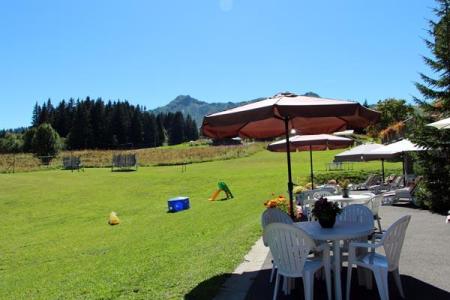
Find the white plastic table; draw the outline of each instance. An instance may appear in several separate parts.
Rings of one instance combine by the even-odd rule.
[[[375,194],[368,192],[367,193],[359,194],[351,194],[350,193],[349,198],[345,198],[341,195],[334,195],[326,196],[327,200],[333,202],[338,202],[343,206],[350,204],[364,204],[370,201],[375,195]]]
[[[336,223],[333,228],[322,228],[318,222],[299,222],[294,224],[309,234],[314,240],[327,241],[332,241],[333,243],[334,271],[335,270],[334,274],[335,300],[342,300],[341,280],[340,241],[343,240],[355,239],[369,236],[373,231],[373,226],[368,227],[357,224],[340,224]]]

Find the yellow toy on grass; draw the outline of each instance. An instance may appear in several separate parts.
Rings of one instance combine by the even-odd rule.
[[[116,225],[120,224],[120,221],[118,217],[117,216],[116,212],[111,212],[109,217],[108,224],[111,225]]]

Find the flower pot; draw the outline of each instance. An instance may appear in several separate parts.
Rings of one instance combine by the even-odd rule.
[[[349,198],[349,189],[342,189],[342,194],[343,198]]]
[[[326,228],[332,228],[334,225],[336,220],[336,216],[331,216],[333,217],[325,218],[319,218],[318,220],[321,227]]]

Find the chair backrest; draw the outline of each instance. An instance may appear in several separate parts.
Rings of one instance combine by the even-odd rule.
[[[302,276],[303,269],[307,258],[311,250],[313,250],[316,246],[312,238],[304,231],[292,225],[278,223],[274,223],[267,226],[264,232],[264,237],[267,242],[271,252],[274,262],[278,269],[278,272],[282,275],[292,277],[298,277]]]
[[[336,219],[336,223],[339,224],[345,223],[365,225],[373,227],[374,220],[372,211],[364,205],[360,204],[353,204],[345,206],[342,210],[341,213],[337,215]]]
[[[370,184],[375,176],[375,174],[372,174],[368,176],[368,178],[360,185],[364,185],[366,186]]]
[[[408,215],[401,218],[391,225],[386,231],[380,241],[383,245],[384,249],[388,262],[388,270],[391,271],[397,269],[399,264],[400,255],[404,240],[406,232],[407,227],[412,216]]]
[[[367,186],[373,186],[371,185],[381,184],[383,182],[383,178],[380,175],[374,174],[372,178],[369,179],[371,180],[368,180]]]
[[[268,225],[272,223],[276,223],[293,224],[293,221],[288,214],[275,207],[276,208],[267,208],[263,213],[261,218],[261,222],[263,229]]]
[[[315,191],[312,195],[312,198],[317,200],[321,198],[322,197],[330,196],[333,195],[332,192],[331,192],[327,190],[323,189],[324,190],[319,190]]]
[[[417,177],[416,177],[413,183],[410,187],[410,194],[413,195],[414,195],[415,192],[419,184],[423,179],[423,176],[419,176]]]
[[[379,208],[382,204],[383,199],[383,195],[382,194],[378,194],[371,198],[369,204],[370,202],[370,208],[374,216],[378,215],[379,209]]]
[[[393,181],[391,185],[395,188],[395,187],[399,187],[403,184],[403,180],[404,176],[402,175],[400,175],[396,177],[394,181]]]
[[[270,224],[275,223],[293,224],[293,220],[286,213],[275,207],[276,208],[267,208],[263,213],[261,217],[261,223],[263,230]],[[263,242],[267,247],[267,242],[263,234]]]

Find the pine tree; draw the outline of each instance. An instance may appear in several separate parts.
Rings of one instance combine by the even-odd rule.
[[[155,115],[151,113],[145,112],[143,116],[143,142],[146,147],[156,147],[159,145],[158,140],[158,131],[157,133],[158,128]]]
[[[198,129],[195,120],[192,119],[190,115],[189,114],[186,118],[185,127],[186,137],[186,141],[194,141],[198,139]]]
[[[365,99],[363,105],[364,107],[369,108],[369,105],[367,99]]]
[[[142,145],[143,141],[143,127],[141,114],[140,109],[141,108],[137,108],[134,112],[131,120],[129,137],[130,135],[130,140],[133,144],[134,147],[138,147]]]
[[[430,30],[428,31],[432,40],[426,38],[425,42],[434,57],[424,57],[425,63],[435,72],[437,77],[433,78],[421,73],[422,83],[415,83],[424,99],[415,99],[424,113],[417,115],[410,133],[410,140],[433,150],[427,151],[421,151],[418,155],[418,168],[424,175],[424,185],[417,191],[417,197],[424,205],[429,207],[434,211],[444,213],[450,209],[450,168],[450,130],[440,130],[424,125],[450,115],[450,0],[435,0],[438,4],[434,11],[439,21],[429,21]]]
[[[158,147],[164,145],[166,138],[164,127],[164,115],[163,113],[159,113],[156,118],[157,128],[157,135],[156,142],[155,146]]]
[[[168,141],[169,145],[174,145],[182,143],[186,140],[185,137],[185,123],[183,115],[181,112],[177,112],[173,115],[173,119],[172,119],[170,124],[168,124]]]
[[[107,122],[105,112],[105,106],[101,98],[98,98],[92,106],[91,109],[91,119],[90,117],[93,139],[93,145],[90,145],[91,148],[105,148],[109,146],[108,140],[106,134]]]
[[[32,127],[36,127],[39,126],[39,118],[41,109],[38,103],[36,101],[34,108],[33,107],[32,118]]]
[[[92,127],[91,129],[90,118],[89,113],[86,106],[81,102],[79,102],[76,109],[73,121],[73,125],[68,136],[67,141],[67,146],[71,149],[86,149],[90,148],[93,142]]]

